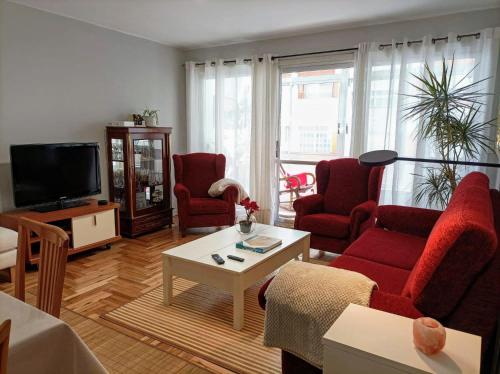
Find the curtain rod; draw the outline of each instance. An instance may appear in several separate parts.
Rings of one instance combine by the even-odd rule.
[[[272,60],[299,57],[315,55],[333,53],[346,52],[357,51],[358,49],[356,46],[351,48],[338,49],[330,50],[318,51],[302,53],[285,55],[275,56],[271,57]],[[476,32],[478,33],[462,34],[457,35],[457,39],[459,42],[462,38],[471,37],[480,38],[480,32]],[[394,45],[395,47],[402,46],[405,42],[395,42],[397,43],[380,44],[378,49],[382,49],[386,47],[391,47]],[[448,36],[444,37],[432,38],[432,43],[434,44],[438,41],[448,41]],[[407,41],[408,46],[414,44],[423,43],[423,40],[416,40],[412,41]],[[224,64],[237,63],[236,58],[231,60],[224,60],[223,62]],[[207,63],[203,62],[199,62],[194,65],[199,66],[203,66]],[[249,58],[245,58],[242,62],[250,62],[254,59]],[[262,61],[262,57],[257,60]],[[210,63],[215,65],[215,62]]]

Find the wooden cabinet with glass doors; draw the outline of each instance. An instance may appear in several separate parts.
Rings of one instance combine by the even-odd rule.
[[[171,127],[157,127],[153,128],[141,127],[107,127],[107,142],[109,185],[110,201],[120,203],[120,223],[122,235],[133,237],[167,226],[171,227],[172,223],[170,168],[170,149],[169,140],[171,132]]]

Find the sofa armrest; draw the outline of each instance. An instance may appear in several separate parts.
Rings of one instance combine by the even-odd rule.
[[[294,201],[293,207],[297,215],[303,216],[305,215],[317,213],[321,212],[323,209],[323,196],[319,194],[307,195],[309,196],[302,197]]]
[[[378,207],[377,212],[377,225],[386,229],[399,232],[422,237],[428,237],[431,231],[442,212],[437,210],[403,206],[389,205],[383,205]]]
[[[414,319],[424,316],[419,310],[415,308],[411,299],[409,298],[394,294],[391,294],[375,290],[371,295],[370,304],[370,308],[371,308],[402,316]]]
[[[362,232],[368,228],[373,226],[375,222],[375,216],[377,208],[377,203],[372,200],[368,200],[358,205],[351,211],[350,218],[350,241],[353,241],[360,236]]]
[[[375,290],[374,290],[371,295],[369,307],[375,309],[387,312],[414,319],[417,318],[424,316],[413,304],[411,299],[399,295],[391,294]],[[265,310],[266,306],[266,302],[265,293],[274,277],[272,277],[261,286],[258,296],[258,301],[261,308]]]
[[[266,308],[266,302],[265,293],[270,284],[274,278],[275,277],[272,277],[264,283],[261,287],[258,294],[258,301],[261,308],[265,310]]]
[[[239,192],[237,187],[233,185],[228,185],[230,186],[227,186],[223,193],[222,198],[227,202],[233,204],[235,204],[240,203],[237,200]]]

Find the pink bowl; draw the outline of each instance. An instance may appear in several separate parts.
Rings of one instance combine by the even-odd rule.
[[[432,355],[437,353],[443,349],[446,339],[446,332],[443,326],[437,321],[429,317],[420,317],[422,318],[415,319],[413,323],[413,330],[414,344],[419,350],[428,355]]]

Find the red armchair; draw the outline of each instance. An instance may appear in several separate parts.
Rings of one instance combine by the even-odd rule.
[[[371,294],[370,307],[411,318],[426,315],[439,320],[444,326],[482,336],[483,366],[484,373],[494,357],[493,342],[500,306],[500,252],[497,237],[500,233],[500,193],[496,190],[489,190],[487,176],[475,171],[463,178],[455,191],[445,212],[426,209],[398,206],[379,206],[377,214],[377,226],[368,229],[337,258],[331,262],[330,266],[359,272],[377,282],[379,288]],[[319,373],[321,371],[288,352],[282,352],[282,367],[284,373]],[[270,280],[262,288],[258,298],[261,306],[265,307],[265,291]]]
[[[294,227],[300,230],[311,232],[311,247],[317,249],[340,253],[368,227],[374,223],[374,215],[378,201],[383,173],[383,167],[368,167],[359,165],[358,159],[345,158],[335,160],[319,162],[316,167],[317,189],[317,194],[307,196],[296,200],[293,205],[296,212]]]
[[[208,191],[211,185],[216,181],[225,177],[225,156],[221,154],[196,153],[181,155],[173,155],[173,159],[176,183],[174,187],[174,193],[177,199],[178,205],[177,207],[180,231],[183,237],[187,228],[233,225],[235,221],[235,207],[238,191],[236,187],[230,186],[226,189],[221,197],[213,197],[209,196]]]

